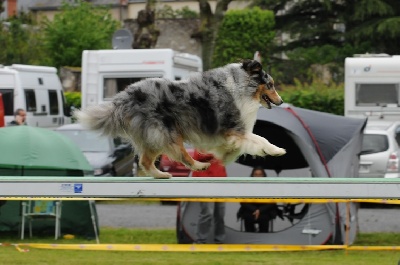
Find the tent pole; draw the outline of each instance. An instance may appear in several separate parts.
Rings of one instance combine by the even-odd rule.
[[[345,236],[346,256],[348,253],[347,249],[349,245],[350,222],[350,202],[346,202],[346,219],[345,232]]]

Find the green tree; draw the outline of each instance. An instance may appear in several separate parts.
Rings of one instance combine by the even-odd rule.
[[[302,82],[309,82],[316,76],[309,70],[312,64],[342,64],[344,58],[339,57],[343,55],[339,48],[344,45],[343,38],[343,32],[334,29],[343,24],[339,14],[342,9],[342,1],[322,0],[294,1],[292,0],[256,0],[252,5],[257,5],[264,9],[268,9],[273,11],[275,15],[276,27],[275,27],[277,39],[268,56],[271,58],[272,72],[276,80],[288,84],[294,84],[295,77]]]
[[[111,43],[112,35],[120,24],[113,19],[107,7],[99,7],[83,1],[78,1],[73,6],[64,2],[60,13],[56,14],[53,21],[46,19],[43,24],[45,35],[44,44],[47,49],[49,54],[52,59],[52,63],[55,67],[68,66],[81,66],[82,50],[106,49],[111,48]]]
[[[3,64],[8,65],[16,63],[23,64],[28,64],[37,65],[49,63],[48,57],[42,44],[43,42],[43,34],[39,27],[33,23],[29,14],[22,13],[17,16],[11,18],[6,21],[2,21],[0,25],[0,48],[0,63]]]
[[[254,52],[259,51],[266,60],[271,53],[270,49],[275,33],[273,29],[274,25],[274,16],[272,12],[267,10],[262,10],[257,7],[251,9],[235,10],[229,10],[225,15],[217,35],[215,49],[212,60],[213,64],[211,65],[214,67],[221,66],[231,62],[236,61],[241,58],[253,58]]]
[[[399,54],[400,32],[400,4],[398,0],[353,0],[349,1],[346,1],[347,6],[346,13],[346,38],[354,44],[352,45],[359,45],[362,43],[368,43],[370,49],[363,52],[378,53],[387,53],[391,55]]]
[[[308,70],[312,64],[330,64],[335,69],[343,68],[344,59],[356,53],[381,53],[398,54],[398,43],[400,43],[400,6],[398,0],[350,0],[346,1],[336,0],[305,0],[301,1],[285,0],[254,0],[253,4],[265,9],[273,10],[276,15],[276,26],[277,36],[283,36],[274,48],[273,56],[273,70],[282,74],[285,83],[293,83],[294,78],[309,82],[314,77]],[[343,76],[337,75],[337,82],[343,81]],[[282,53],[286,55],[289,59],[281,57]],[[285,34],[289,34],[289,38],[284,38]]]
[[[263,55],[269,54],[272,43],[275,33],[273,29],[274,25],[274,16],[272,12],[267,10],[262,10],[257,7],[251,9],[235,10],[229,10],[225,15],[219,30],[216,42],[214,55],[213,56],[213,67],[221,66],[241,58],[253,58],[254,52],[259,51]]]

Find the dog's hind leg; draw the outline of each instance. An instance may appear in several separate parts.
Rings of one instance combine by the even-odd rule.
[[[174,143],[170,145],[166,152],[169,157],[174,160],[180,162],[186,166],[187,167],[194,171],[204,170],[208,168],[211,164],[207,162],[200,162],[196,160],[193,159],[187,152],[183,144],[183,140],[179,140]]]
[[[154,163],[159,153],[152,152],[147,150],[145,150],[141,155],[140,157],[139,164],[145,172],[156,179],[168,179],[172,177],[172,175],[168,173],[164,172],[161,171],[156,168]]]

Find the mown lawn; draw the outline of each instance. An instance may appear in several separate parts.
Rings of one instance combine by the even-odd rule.
[[[14,246],[1,246],[0,251],[0,265],[71,265],[78,265],[135,264],[165,264],[176,265],[183,264],[187,265],[196,264],[234,265],[239,264],[299,265],[336,265],[345,264],[358,265],[397,264],[400,259],[400,251],[351,251],[337,250],[290,252],[230,252],[226,253],[204,252],[140,252],[69,250],[51,250],[20,247],[29,250],[28,252],[19,252]],[[128,229],[102,228],[100,240],[102,244],[176,244],[175,230],[150,230]],[[373,233],[369,234],[360,234],[355,245],[382,245],[391,246],[400,245],[400,235],[393,233]],[[57,240],[50,238],[35,238],[22,241],[13,236],[1,238],[1,243],[46,243],[69,244],[94,244],[95,242],[77,238],[69,240],[65,239]]]

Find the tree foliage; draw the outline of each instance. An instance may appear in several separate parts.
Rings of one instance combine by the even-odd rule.
[[[350,0],[352,1],[346,1],[347,8],[351,11],[346,18],[346,38],[355,45],[362,43],[369,43],[369,49],[365,52],[377,53],[399,54],[400,32],[400,4],[398,0]]]
[[[168,19],[178,19],[180,18],[185,19],[189,19],[198,18],[199,14],[195,11],[191,10],[188,6],[185,6],[180,9],[172,9],[172,7],[168,5],[164,5],[164,6],[156,11],[156,14],[157,18]]]
[[[109,10],[105,7],[99,7],[83,1],[78,1],[72,5],[64,2],[60,13],[56,14],[53,21],[46,19],[43,26],[45,35],[44,44],[52,60],[52,65],[57,67],[64,66],[81,66],[82,51],[87,50],[106,49],[111,48],[112,35],[118,27],[119,23],[111,17]]]
[[[80,109],[81,107],[81,92],[76,92],[77,91],[73,92],[64,92],[65,97],[66,101],[66,106],[70,108],[72,107],[76,109]]]
[[[38,65],[48,63],[49,58],[42,44],[43,42],[43,36],[42,32],[38,26],[34,24],[29,15],[30,14],[20,13],[19,15],[11,18],[6,21],[1,22],[0,27],[0,50],[0,64],[9,65],[16,63]]]
[[[282,74],[285,83],[293,83],[295,76],[304,82],[310,82],[314,76],[309,74],[308,70],[312,64],[336,64],[336,68],[343,67],[344,59],[357,53],[379,53],[398,54],[398,43],[400,43],[400,6],[398,0],[302,0],[298,1],[288,0],[254,0],[254,4],[264,9],[273,10],[276,16],[276,30],[280,40],[274,48],[272,53],[274,70]],[[337,82],[343,81],[343,76],[337,75]],[[283,72],[290,63],[291,71]],[[286,55],[290,61],[282,57],[282,53]]]
[[[241,58],[253,58],[254,52],[258,51],[262,54],[269,54],[274,36],[274,16],[272,12],[267,10],[262,10],[257,7],[251,9],[235,10],[229,10],[225,15],[219,30],[216,42],[213,58],[213,67],[221,66],[231,62],[236,61]]]

